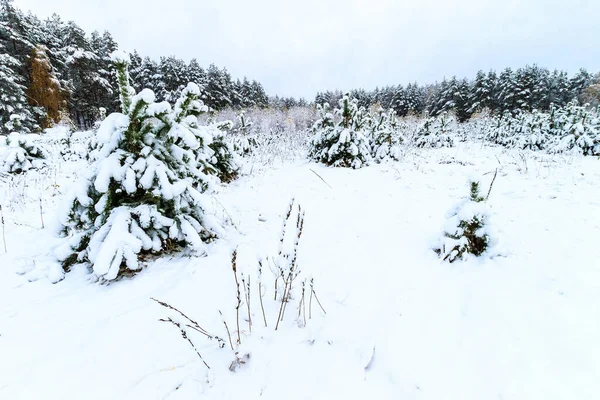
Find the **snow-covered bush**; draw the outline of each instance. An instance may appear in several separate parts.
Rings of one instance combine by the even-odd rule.
[[[8,173],[21,173],[33,169],[40,169],[47,165],[47,161],[49,157],[48,151],[41,144],[37,144],[31,135],[21,135],[13,131],[7,138],[7,146],[0,146],[0,171]]]
[[[389,159],[400,160],[402,153],[401,145],[406,141],[399,129],[399,123],[394,110],[390,109],[387,113],[381,108],[378,112],[377,118],[373,119],[374,122],[372,127],[371,142],[372,157],[378,162],[384,161]]]
[[[368,164],[371,158],[366,129],[365,109],[359,109],[355,100],[351,101],[347,93],[340,101],[340,107],[331,114],[327,106],[319,107],[320,118],[314,125],[312,129],[313,136],[309,145],[309,157],[314,160],[331,166],[359,168]]]
[[[557,107],[551,106],[548,112],[539,112],[535,110],[530,113],[520,113],[514,116],[507,112],[500,117],[494,117],[486,135],[487,139],[497,144],[510,148],[534,150],[544,150],[550,153],[559,153],[571,151],[579,152],[585,155],[600,155],[600,110],[570,103],[564,107]]]
[[[515,132],[517,148],[524,150],[543,150],[547,147],[548,143],[551,139],[552,134],[549,115],[545,113],[538,112],[536,109],[531,113],[521,113],[516,119],[516,126],[519,130]]]
[[[114,57],[118,75],[122,112],[109,115],[102,123],[97,133],[99,149],[96,159],[67,198],[67,209],[61,218],[62,234],[69,237],[56,251],[66,270],[75,263],[84,263],[91,267],[95,275],[108,281],[141,268],[139,260],[142,255],[150,253],[155,254],[181,248],[189,248],[197,252],[205,251],[205,243],[222,234],[222,225],[212,212],[208,198],[204,193],[216,179],[209,172],[215,168],[209,163],[215,154],[210,148],[212,137],[198,127],[197,116],[205,108],[199,98],[199,86],[189,83],[173,109],[167,102],[155,103],[155,94],[147,88],[134,97],[127,76],[128,56],[116,53]]]
[[[515,143],[515,133],[512,128],[517,124],[511,114],[507,111],[500,116],[494,116],[490,124],[488,125],[485,137],[490,142],[507,147],[513,147]]]
[[[598,108],[594,109],[589,109],[571,103],[564,108],[556,110],[555,115],[555,127],[557,139],[549,151],[555,153],[571,151],[576,151],[586,155],[600,155],[600,111]]]
[[[92,131],[74,132],[72,125],[60,123],[50,128],[45,129],[42,135],[42,140],[54,158],[58,158],[67,161],[75,161],[88,158],[88,149],[90,141],[95,135]]]
[[[453,147],[455,142],[456,128],[457,123],[455,117],[444,112],[436,117],[430,117],[425,119],[420,128],[419,128],[415,137],[415,146],[423,148],[430,148]]]
[[[462,124],[465,128],[464,130],[470,134],[466,136],[477,140],[485,140],[488,136],[490,132],[492,124],[494,123],[494,120],[489,109],[485,108],[484,109],[472,115],[470,119]]]
[[[465,259],[469,253],[475,256],[480,256],[496,243],[496,238],[493,230],[490,225],[491,210],[481,195],[478,181],[470,181],[470,196],[457,204],[447,215],[448,219],[445,226],[443,236],[437,245],[434,249],[443,260],[452,262],[458,259]]]

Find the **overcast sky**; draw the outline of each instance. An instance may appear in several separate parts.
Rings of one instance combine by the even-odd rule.
[[[136,49],[144,56],[174,55],[187,61],[194,57],[205,67],[211,63],[227,68],[234,78],[246,76],[261,82],[270,95],[301,96],[312,99],[318,90],[361,88],[371,89],[388,84],[427,83],[455,75],[473,77],[477,70],[501,69],[507,66],[514,68],[534,63],[551,68],[565,69],[572,73],[582,66],[593,72],[600,71],[600,1],[592,0],[305,0],[14,0],[22,10],[30,10],[43,19],[55,12],[65,20],[73,20],[88,32],[109,30],[122,49],[129,51]]]

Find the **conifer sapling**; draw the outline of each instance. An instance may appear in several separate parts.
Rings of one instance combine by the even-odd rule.
[[[492,247],[496,241],[495,234],[490,225],[491,210],[486,203],[486,199],[480,194],[480,183],[476,180],[469,181],[470,194],[468,198],[462,200],[449,212],[443,235],[439,243],[434,249],[444,261],[454,262],[458,259],[466,259],[468,254],[476,256],[480,256]]]
[[[102,123],[97,133],[98,149],[95,160],[68,197],[67,209],[61,219],[62,234],[69,237],[56,252],[66,271],[74,264],[81,263],[88,265],[99,279],[109,280],[140,269],[140,258],[145,254],[157,254],[186,247],[196,252],[205,252],[205,244],[222,233],[222,225],[211,210],[211,205],[204,191],[209,189],[215,178],[208,173],[213,152],[210,148],[211,136],[198,129],[196,115],[202,108],[197,85],[189,84],[183,91],[173,110],[167,102],[155,103],[154,93],[147,89],[132,97],[127,75],[128,55],[115,53],[113,58],[117,67],[122,112],[109,115]]]
[[[366,136],[366,122],[364,109],[359,109],[356,100],[351,100],[347,93],[339,102],[340,107],[334,111],[338,121],[334,124],[334,117],[328,110],[328,106],[320,107],[319,110],[321,117],[314,125],[312,130],[314,135],[310,143],[309,156],[314,160],[332,166],[359,168],[368,164],[371,160],[369,145]]]

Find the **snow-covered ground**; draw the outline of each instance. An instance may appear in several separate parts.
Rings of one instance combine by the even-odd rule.
[[[600,260],[598,256],[600,229],[600,163],[596,157],[550,156],[463,144],[457,148],[411,152],[404,161],[355,170],[328,168],[301,160],[253,170],[252,174],[219,189],[214,202],[234,222],[226,238],[212,244],[207,258],[173,257],[155,261],[135,277],[104,285],[91,282],[85,271],[78,269],[61,278],[51,251],[58,242],[50,227],[59,199],[84,163],[65,163],[53,176],[15,183],[3,194],[7,255],[0,241],[0,399],[299,399],[591,399],[600,399]],[[468,193],[467,178],[474,173],[485,174],[482,183],[486,193],[495,170],[499,170],[489,200],[500,235],[502,256],[443,264],[430,248],[442,232],[446,210]],[[257,258],[277,254],[283,216],[292,197],[307,212],[298,254],[299,276],[294,298],[277,332],[274,328],[280,304],[273,300],[273,273],[263,270],[266,329],[257,295]],[[156,321],[173,313],[149,299],[153,297],[173,304],[212,333],[227,337],[219,313],[221,309],[236,341],[236,291],[230,255],[237,246],[239,270],[252,279],[252,334],[242,305],[240,357],[249,354],[248,361],[233,373],[228,368],[235,357],[228,344],[222,349],[198,334],[192,338],[210,371],[174,326]],[[314,277],[315,290],[327,314],[312,304],[312,316],[303,327],[297,322],[300,279]],[[39,194],[46,228],[41,230]]]

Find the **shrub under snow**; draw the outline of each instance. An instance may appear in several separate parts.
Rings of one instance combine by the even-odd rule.
[[[600,109],[589,109],[585,107],[580,107],[570,103],[568,106],[555,112],[556,126],[560,128],[559,138],[556,143],[551,149],[552,152],[557,152],[576,151],[586,155],[600,156]]]
[[[425,120],[417,132],[415,139],[415,146],[423,148],[430,148],[453,147],[455,140],[456,121],[454,117],[443,111],[439,116],[427,118]]]
[[[386,113],[383,109],[379,109],[378,113],[378,117],[373,123],[373,132],[371,138],[372,157],[378,162],[384,161],[389,159],[400,160],[402,153],[401,146],[405,140],[399,129],[399,123],[393,108]]]
[[[45,166],[49,157],[47,150],[41,145],[37,145],[30,135],[23,135],[13,132],[7,137],[7,146],[0,146],[0,171],[10,173],[21,173],[33,169],[38,169]]]
[[[443,236],[438,244],[434,249],[444,261],[452,262],[458,259],[465,259],[469,253],[475,256],[481,256],[497,241],[493,230],[490,225],[491,210],[480,193],[479,185],[479,181],[470,181],[470,196],[457,204],[447,215],[448,219],[444,228]]]
[[[202,252],[206,243],[222,233],[222,225],[212,213],[210,201],[204,193],[216,179],[213,175],[215,169],[211,162],[215,155],[210,148],[212,137],[209,131],[198,126],[197,115],[205,109],[199,98],[199,87],[194,84],[189,84],[173,108],[167,102],[155,103],[154,93],[147,89],[132,97],[127,77],[127,62],[125,58],[116,58],[123,113],[110,114],[102,123],[97,133],[99,148],[94,162],[68,198],[68,209],[62,217],[62,234],[69,236],[65,244],[56,250],[65,270],[75,263],[84,263],[90,266],[95,274],[102,279],[111,280],[122,274],[141,269],[139,259],[143,254],[158,253],[185,247]]]
[[[544,150],[550,153],[575,152],[585,155],[600,155],[600,110],[583,106],[579,106],[571,102],[566,107],[551,107],[547,113],[535,111],[528,113],[521,113],[514,116],[506,113],[500,117],[493,118],[493,123],[488,126],[487,138],[495,143],[510,148],[537,150]]]
[[[241,111],[238,115],[238,123],[236,127],[235,126],[236,135],[233,142],[233,147],[236,152],[241,155],[247,155],[251,153],[253,149],[256,145],[256,140],[255,136],[251,133],[251,129],[253,124],[252,122],[248,121],[244,111]]]

